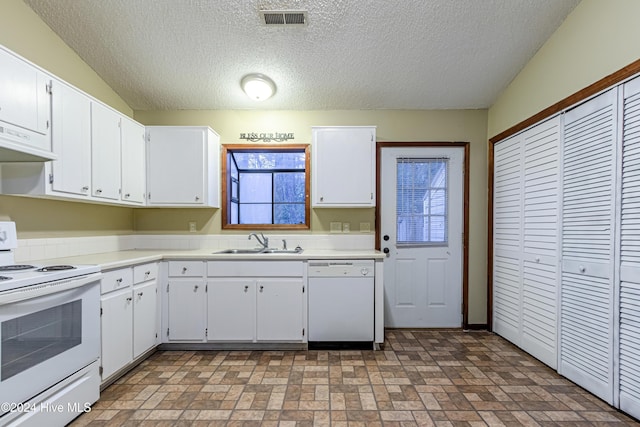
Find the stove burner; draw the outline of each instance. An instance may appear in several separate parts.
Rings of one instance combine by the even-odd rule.
[[[66,270],[75,269],[76,267],[69,265],[54,265],[52,266],[45,266],[35,271],[40,272],[48,272]]]
[[[22,265],[17,264],[13,265],[8,265],[0,266],[0,271],[4,272],[9,271],[17,271],[31,269],[35,268],[35,266],[31,265]]]
[[[11,280],[11,277],[4,276],[0,276],[0,281],[9,280]]]

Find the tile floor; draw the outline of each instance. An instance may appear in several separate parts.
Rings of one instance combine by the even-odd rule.
[[[485,332],[463,332],[459,330],[388,330],[384,351],[162,351],[156,353],[103,392],[100,399],[89,412],[76,419],[71,426],[404,426],[621,426],[640,425],[556,373],[498,336]]]

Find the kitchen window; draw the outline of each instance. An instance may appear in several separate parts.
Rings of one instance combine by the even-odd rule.
[[[248,145],[224,145],[222,149],[222,174],[223,178],[222,217],[222,229],[309,229],[309,145],[252,146]]]

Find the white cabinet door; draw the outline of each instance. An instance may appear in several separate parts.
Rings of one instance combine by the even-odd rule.
[[[375,169],[376,127],[312,127],[312,203],[314,207],[375,207]]]
[[[202,280],[174,280],[170,279],[168,286],[168,303],[167,322],[168,330],[167,335],[169,341],[202,341],[205,339],[206,317],[206,306],[207,300],[205,294],[205,286]]]
[[[101,318],[101,327],[102,351],[101,364],[103,369],[102,376],[104,380],[132,361],[132,346],[133,342],[132,327],[132,322],[133,306],[131,294],[131,289],[120,290],[103,296],[101,300],[102,315]]]
[[[493,324],[495,332],[501,335],[553,368],[557,367],[557,320],[559,201],[559,167],[560,117],[556,116],[499,143],[494,146],[494,213],[493,221],[494,247],[493,272]]]
[[[564,136],[563,171],[562,240],[562,262],[560,326],[560,349],[559,372],[609,403],[613,403],[614,366],[613,359],[614,331],[614,259],[616,172],[615,168],[617,129],[617,88],[596,97],[565,113]]]
[[[207,127],[147,127],[147,182],[148,204],[153,205],[211,206],[219,208],[219,200],[209,200],[211,195],[209,190],[211,185],[217,192],[218,182],[217,175],[219,170],[212,171],[213,167],[218,164],[215,159],[219,158],[219,150],[214,149],[219,145],[210,140],[216,137]]]
[[[523,138],[521,134],[495,144],[494,150],[494,178],[493,241],[494,245],[493,262],[493,330],[497,333],[515,344],[520,345],[521,282],[522,272],[521,262],[522,244],[521,233],[522,213],[523,163]]]
[[[640,346],[640,77],[624,84],[623,144],[621,209],[620,276],[620,359],[619,363],[620,409],[640,419]]]
[[[156,321],[157,317],[157,282],[153,280],[133,287],[133,357],[134,359],[156,345],[157,331]]]
[[[254,279],[230,278],[210,279],[208,283],[208,340],[223,341],[255,341],[256,315],[256,287]]]
[[[0,48],[0,120],[27,129],[43,134],[48,134],[49,130],[50,110],[50,100],[47,88],[49,78],[35,67]],[[38,144],[35,148],[50,151],[51,147],[48,139],[38,140]],[[35,142],[31,141],[25,144],[31,145]]]
[[[522,227],[523,238],[522,273],[521,345],[523,349],[553,368],[557,368],[557,304],[558,286],[559,204],[559,185],[560,117],[556,116],[524,132],[524,173]]]
[[[140,204],[144,204],[145,198],[146,176],[146,157],[145,130],[144,126],[132,120],[122,117],[121,122],[121,180],[122,184],[121,199],[124,201]]]
[[[84,196],[90,195],[91,179],[91,101],[86,95],[55,79],[52,83],[52,139],[53,151],[58,155],[58,159],[52,163],[52,175],[51,179],[53,191]]]
[[[94,197],[115,200],[120,199],[120,115],[114,111],[100,104],[92,102],[91,107],[92,137],[92,194]]]
[[[304,340],[303,301],[303,279],[291,278],[266,278],[257,280],[257,341],[300,341]]]

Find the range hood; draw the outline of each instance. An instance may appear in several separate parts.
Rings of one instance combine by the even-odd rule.
[[[13,162],[43,162],[57,159],[57,155],[52,152],[43,150],[17,143],[12,142],[0,137],[0,163]]]

